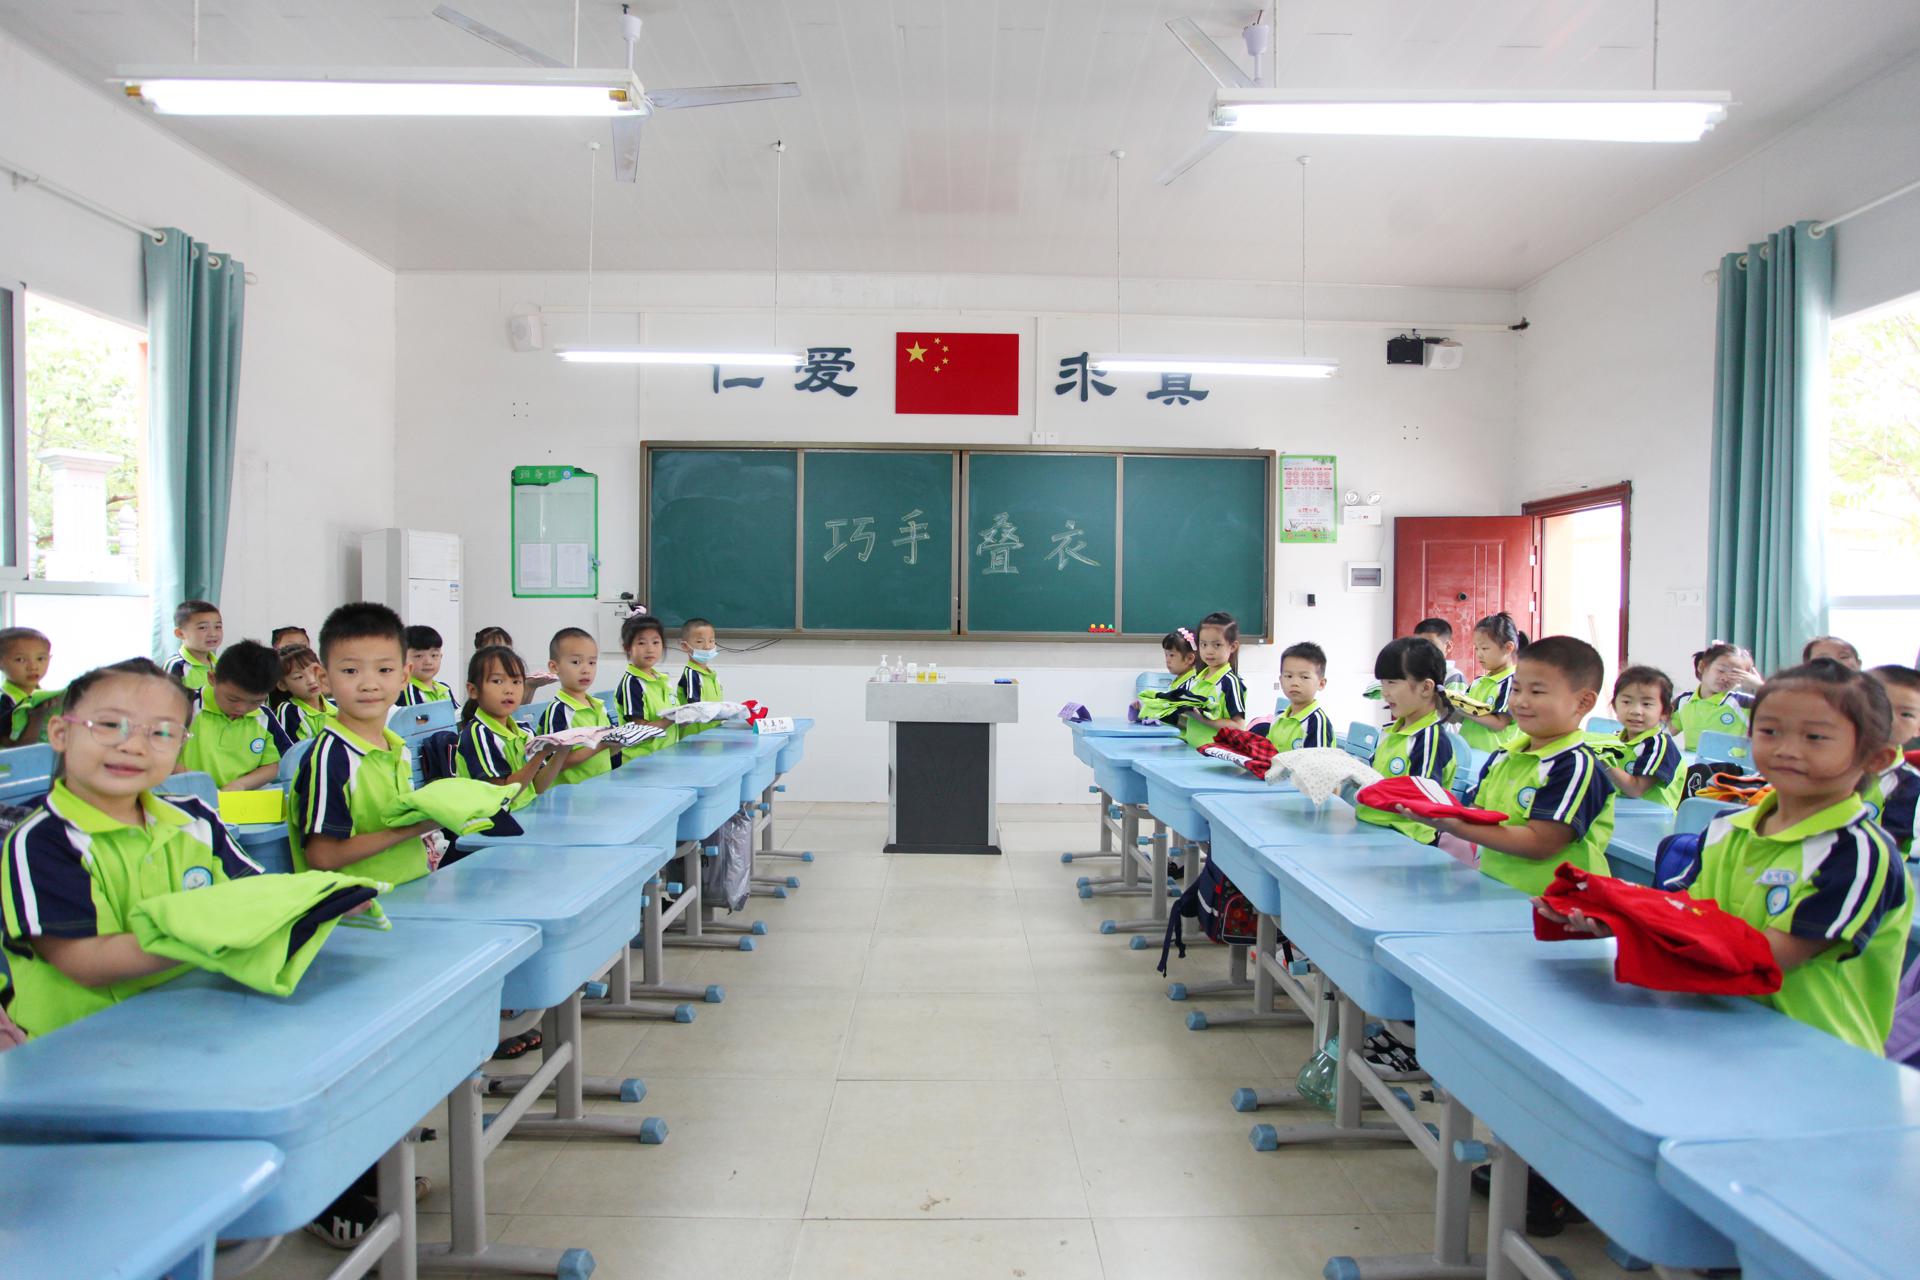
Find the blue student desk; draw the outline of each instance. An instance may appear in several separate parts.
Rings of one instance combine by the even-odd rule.
[[[1130,722],[1124,718],[1108,717],[1095,717],[1087,721],[1067,722],[1071,734],[1073,754],[1084,763],[1093,764],[1087,753],[1090,740],[1105,738],[1132,739],[1178,739],[1178,732],[1170,726],[1157,723],[1146,724]]]
[[[1270,783],[1233,764],[1207,757],[1190,750],[1164,756],[1154,755],[1137,759],[1132,766],[1145,779],[1148,810],[1175,832],[1194,841],[1206,842],[1212,837],[1208,821],[1195,807],[1194,801],[1200,794],[1222,792],[1265,794],[1292,789],[1289,783]]]
[[[0,1140],[253,1139],[272,1143],[287,1157],[281,1180],[256,1205],[222,1230],[223,1237],[247,1238],[284,1234],[311,1220],[494,1052],[504,978],[534,954],[540,935],[525,926],[409,920],[387,932],[337,927],[290,997],[268,997],[209,973],[190,973],[0,1055]]]
[[[284,1161],[280,1151],[263,1141],[0,1145],[0,1171],[7,1188],[0,1200],[0,1266],[9,1280],[148,1280],[171,1273],[175,1280],[212,1280],[212,1248],[219,1232],[271,1190]]]
[[[604,784],[601,778],[577,785],[557,785],[511,815],[524,830],[517,836],[463,835],[457,839],[461,849],[475,849],[507,844],[532,845],[586,845],[618,847],[641,843],[658,834],[665,810],[677,814],[688,806],[679,804],[680,796],[663,797],[651,805]]]
[[[1319,805],[1289,786],[1266,785],[1264,791],[1215,792],[1198,796],[1193,804],[1208,824],[1212,836],[1210,856],[1261,913],[1282,916],[1281,888],[1275,877],[1272,860],[1262,852],[1269,847],[1322,846],[1359,857],[1357,850],[1394,847],[1412,842],[1391,829],[1358,821],[1352,806],[1337,797]]]
[[[1187,751],[1186,745],[1170,735],[1075,736],[1076,755],[1094,768],[1095,784],[1091,789],[1102,798],[1099,816],[1100,850],[1062,855],[1064,861],[1116,856],[1120,862],[1120,875],[1081,878],[1081,897],[1093,897],[1096,893],[1132,896],[1148,891],[1153,901],[1148,915],[1132,921],[1114,922],[1111,930],[1103,923],[1102,932],[1164,927],[1166,909],[1166,841],[1164,825],[1156,823],[1153,835],[1142,837],[1139,820],[1146,815],[1146,782],[1131,766],[1145,756],[1175,756]],[[1148,877],[1148,886],[1143,889],[1139,877],[1143,871]],[[1150,855],[1139,854],[1141,846],[1151,847]],[[1135,948],[1146,944],[1142,937]]]
[[[486,1210],[483,1165],[487,1153],[514,1130],[560,1135],[597,1134],[657,1142],[665,1139],[665,1123],[653,1118],[585,1113],[584,1096],[589,1092],[637,1103],[645,1094],[641,1081],[586,1077],[579,994],[581,986],[607,969],[624,951],[641,913],[645,888],[667,857],[668,849],[523,846],[486,848],[382,896],[387,914],[403,925],[416,920],[497,921],[532,925],[540,931],[540,948],[508,974],[501,996],[505,1008],[542,1011],[543,1061],[534,1073],[489,1077],[486,1088],[517,1095],[489,1124],[482,1119],[480,1080],[464,1082],[449,1099],[448,1129],[453,1223],[450,1242],[422,1250],[438,1269],[462,1269],[490,1262],[495,1268],[564,1273],[570,1252],[489,1244],[485,1234]],[[556,1093],[553,1110],[538,1116],[526,1114],[548,1087]]]
[[[1420,1061],[1438,1083],[1459,1097],[1514,1154],[1539,1170],[1614,1240],[1639,1257],[1671,1267],[1725,1267],[1736,1261],[1733,1245],[1655,1178],[1659,1147],[1664,1140],[1809,1135],[1831,1131],[1920,1125],[1920,1073],[1900,1067],[1744,998],[1660,993],[1615,982],[1612,940],[1538,942],[1526,933],[1388,937],[1378,943],[1382,963],[1411,987],[1418,1016]],[[1501,1248],[1502,1209],[1496,1203],[1489,1221],[1490,1246]],[[1818,1160],[1827,1177],[1851,1157]],[[1801,1154],[1824,1149],[1803,1141]]]
[[[730,759],[744,759],[748,766],[739,778],[738,800],[742,803],[755,802],[777,776],[777,759],[781,746],[779,739],[754,735],[721,735],[716,731],[688,739],[656,755],[669,754],[682,757]]]
[[[664,788],[685,789],[696,797],[679,816],[674,839],[679,842],[702,840],[713,833],[741,807],[741,780],[753,769],[753,755],[736,751],[695,751],[688,748],[700,745],[694,741],[624,761],[622,767],[569,790],[589,791],[616,805],[632,805],[637,793]]]
[[[794,727],[790,732],[782,734],[758,734],[749,728],[733,728],[725,727],[700,735],[701,740],[718,735],[723,739],[758,738],[779,743],[780,747],[775,766],[779,776],[790,772],[804,759],[805,739],[816,723],[812,718],[796,717],[791,719]]]
[[[1784,1139],[1764,1138],[1722,1141],[1672,1141],[1662,1144],[1656,1181],[1733,1242],[1744,1280],[1893,1280],[1914,1275],[1920,1254],[1920,1217],[1911,1211],[1911,1190],[1920,1183],[1920,1129],[1910,1127]]]
[[[1674,832],[1674,813],[1662,806],[1623,808],[1616,801],[1615,824],[1606,853],[1610,869],[1617,878],[1646,886],[1652,883],[1655,860],[1659,843]]]

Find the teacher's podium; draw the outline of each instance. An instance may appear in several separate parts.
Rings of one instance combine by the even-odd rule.
[[[999,854],[995,796],[995,725],[1018,719],[1018,686],[1010,683],[943,681],[934,683],[871,682],[867,686],[867,720],[890,723],[888,852]]]

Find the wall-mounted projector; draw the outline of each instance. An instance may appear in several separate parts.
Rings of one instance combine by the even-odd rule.
[[[1389,339],[1387,345],[1387,363],[1391,365],[1415,365],[1435,369],[1455,369],[1462,366],[1464,346],[1455,340],[1435,337],[1422,337],[1416,330]]]

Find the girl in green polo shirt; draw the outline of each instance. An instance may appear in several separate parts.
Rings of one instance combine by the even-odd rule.
[[[467,687],[469,697],[462,710],[457,752],[457,770],[460,777],[483,780],[519,789],[510,807],[519,810],[553,785],[567,762],[566,751],[528,753],[532,734],[512,717],[525,698],[526,668],[521,658],[506,646],[490,646],[478,651],[470,658]]]
[[[1631,666],[1619,673],[1613,691],[1612,708],[1622,727],[1617,735],[1594,735],[1591,744],[1605,766],[1607,776],[1618,794],[1634,799],[1644,798],[1676,809],[1683,796],[1685,774],[1679,769],[1680,749],[1666,729],[1673,708],[1672,680],[1663,672],[1650,666]]]
[[[1377,656],[1373,672],[1380,685],[1382,699],[1394,718],[1381,735],[1370,763],[1385,778],[1425,776],[1451,789],[1457,764],[1445,727],[1455,714],[1444,689],[1447,662],[1439,649],[1422,635],[1392,640]],[[1363,821],[1389,827],[1425,844],[1436,841],[1435,828],[1409,816],[1391,813],[1366,805],[1356,805],[1356,816]]]
[[[324,669],[316,652],[308,646],[292,645],[279,650],[282,676],[270,699],[269,710],[291,741],[296,742],[316,737],[327,719],[337,708],[322,691]]]
[[[1494,752],[1518,738],[1508,706],[1519,652],[1528,644],[1528,635],[1520,629],[1510,613],[1503,611],[1483,618],[1476,624],[1472,639],[1475,656],[1483,672],[1466,690],[1466,697],[1490,709],[1484,713],[1462,708],[1462,736],[1469,745],[1481,752]]]
[[[1878,1054],[1890,1031],[1913,910],[1913,891],[1894,840],[1872,820],[1860,794],[1869,779],[1893,763],[1892,710],[1883,688],[1872,679],[1824,659],[1777,674],[1762,686],[1751,708],[1754,765],[1774,788],[1757,805],[1717,817],[1706,832],[1692,897],[1709,899],[1762,932],[1784,976],[1779,992],[1754,998],[1787,1015]],[[1564,919],[1571,929],[1603,935],[1607,928],[1577,913]],[[1543,916],[1562,918],[1540,905]]]
[[[1197,748],[1211,742],[1222,728],[1245,728],[1247,709],[1246,685],[1237,670],[1238,624],[1231,614],[1216,611],[1203,618],[1196,630],[1197,667],[1184,686],[1207,701],[1180,717],[1179,728],[1184,741]]]
[[[66,713],[49,723],[49,743],[61,762],[50,794],[0,845],[0,931],[13,977],[6,1012],[29,1035],[42,1035],[172,978],[188,967],[142,950],[130,928],[133,909],[146,900],[258,873],[211,807],[191,797],[161,797],[152,790],[168,778],[186,741],[191,702],[183,689],[157,665],[141,657],[91,671],[69,685]]]
[[[1672,721],[1674,732],[1682,738],[1685,750],[1696,751],[1701,734],[1708,731],[1746,737],[1753,694],[1748,691],[1761,683],[1749,652],[1731,643],[1716,641],[1692,657],[1698,687],[1695,691],[1681,694],[1676,701]]]

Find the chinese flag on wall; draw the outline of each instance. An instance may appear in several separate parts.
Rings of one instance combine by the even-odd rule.
[[[945,333],[905,332],[896,334],[896,414],[924,414],[1017,415],[1019,391],[1019,335],[1015,333]]]

